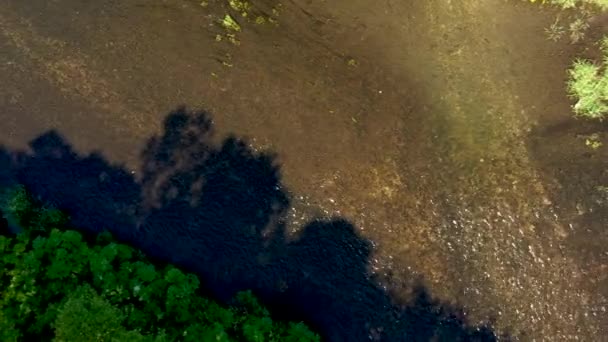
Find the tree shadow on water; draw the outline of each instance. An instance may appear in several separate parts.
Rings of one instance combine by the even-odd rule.
[[[93,153],[87,156],[79,156],[58,132],[50,131],[29,142],[31,152],[0,152],[2,165],[1,185],[16,183],[22,184],[32,193],[47,203],[61,208],[69,213],[75,226],[83,227],[94,232],[109,229],[123,240],[128,240],[132,232],[128,229],[116,229],[132,226],[140,200],[139,195],[139,187],[130,173],[120,166],[112,166],[98,153]]]
[[[109,164],[100,154],[78,155],[58,133],[51,131],[32,141],[28,152],[16,152],[0,149],[0,184],[21,183],[35,196],[68,212],[74,225],[95,232],[107,228],[120,239],[140,247],[154,258],[174,262],[198,274],[207,291],[225,301],[238,290],[251,289],[274,310],[277,318],[305,320],[328,341],[360,341],[373,340],[396,341],[492,341],[497,339],[489,326],[470,325],[460,310],[433,299],[422,285],[417,287],[410,303],[396,304],[369,274],[368,263],[372,250],[371,243],[358,235],[355,227],[344,219],[316,220],[307,224],[294,239],[286,233],[285,214],[290,205],[289,194],[282,188],[279,168],[272,155],[255,152],[242,140],[230,136],[215,144],[211,119],[207,113],[191,113],[180,107],[166,117],[163,135],[150,138],[142,154],[141,178],[137,179],[122,166]]]
[[[246,278],[256,276],[261,264],[257,259],[269,239],[264,237],[266,228],[272,227],[271,221],[279,219],[289,206],[288,196],[281,188],[279,171],[271,155],[254,153],[243,141],[229,136],[218,147],[212,143],[213,133],[210,120],[206,114],[189,115],[182,109],[169,116],[165,122],[165,132],[163,136],[150,139],[142,155],[143,163],[142,191],[145,203],[139,237],[145,249],[156,256],[185,265],[201,274],[217,295],[230,296],[244,282],[250,282]]]

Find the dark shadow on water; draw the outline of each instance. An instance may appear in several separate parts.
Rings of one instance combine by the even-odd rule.
[[[230,136],[218,144],[214,143],[212,123],[207,113],[191,113],[181,108],[167,115],[163,135],[150,138],[142,155],[141,179],[137,179],[120,165],[113,165],[98,154],[78,155],[57,132],[47,132],[30,143],[31,152],[16,152],[0,149],[0,186],[20,182],[35,196],[68,212],[74,225],[95,232],[108,229],[121,239],[139,246],[153,257],[177,263],[199,274],[208,292],[225,301],[238,290],[253,289],[274,311],[278,318],[304,320],[329,341],[364,341],[368,340],[403,341],[496,341],[491,327],[470,325],[461,310],[431,298],[423,285],[414,289],[411,302],[396,304],[369,274],[368,263],[372,251],[371,243],[358,235],[354,226],[344,219],[316,220],[307,224],[295,238],[287,236],[284,220],[291,196],[282,188],[279,168],[272,155],[254,152],[244,141]]]

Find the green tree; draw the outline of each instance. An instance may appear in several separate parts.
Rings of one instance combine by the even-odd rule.
[[[59,342],[84,341],[143,341],[145,337],[135,331],[127,331],[122,325],[124,318],[123,312],[108,301],[101,297],[94,289],[87,285],[83,285],[74,292],[70,294],[65,302],[58,311],[57,319],[53,324],[55,331],[55,341]]]
[[[86,242],[81,234],[67,226],[67,216],[52,207],[38,205],[21,187],[5,192],[7,196],[0,203],[0,207],[10,221],[23,229],[22,233],[12,237],[0,236],[0,286],[2,293],[0,300],[0,341],[36,340],[41,341],[246,341],[319,341],[319,337],[301,323],[275,321],[250,291],[238,293],[232,306],[225,306],[200,294],[200,280],[193,274],[186,273],[171,265],[164,266],[151,263],[141,251],[117,242],[107,233],[101,234],[92,242]]]

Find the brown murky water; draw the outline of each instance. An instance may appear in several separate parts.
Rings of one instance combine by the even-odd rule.
[[[81,151],[101,150],[107,158],[137,170],[140,148],[150,134],[157,131],[164,115],[178,104],[211,109],[218,129],[249,137],[255,148],[277,152],[286,186],[297,196],[290,213],[294,230],[317,212],[348,218],[375,247],[371,269],[395,298],[406,300],[411,281],[421,276],[436,296],[463,305],[473,322],[495,317],[498,328],[526,332],[525,340],[602,340],[608,325],[608,228],[607,198],[597,189],[608,185],[608,147],[590,151],[580,137],[594,132],[608,138],[606,125],[572,121],[564,88],[565,70],[574,56],[593,53],[592,37],[577,45],[547,40],[543,30],[552,23],[555,12],[515,1],[362,1],[285,1],[280,8],[279,26],[244,24],[239,47],[213,39],[221,31],[213,21],[224,10],[215,2],[204,8],[196,2],[173,0],[149,2],[127,1],[31,0],[27,2],[10,0],[0,5],[0,96],[2,144],[17,148],[46,129],[57,128]],[[595,37],[605,31],[600,19],[591,27]],[[261,9],[277,4],[262,0]],[[232,67],[223,66],[217,59],[227,61]]]

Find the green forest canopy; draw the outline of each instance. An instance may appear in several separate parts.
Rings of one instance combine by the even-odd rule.
[[[231,306],[226,307],[200,293],[198,278],[171,265],[161,266],[152,263],[137,249],[117,242],[106,232],[86,242],[81,232],[68,228],[66,215],[56,209],[36,205],[22,187],[9,190],[3,197],[1,208],[10,224],[24,230],[16,235],[0,236],[0,284],[2,295],[0,302],[0,341],[7,341],[188,341],[320,341],[319,336],[312,332],[302,323],[274,321],[268,312],[249,291],[239,293]]]

